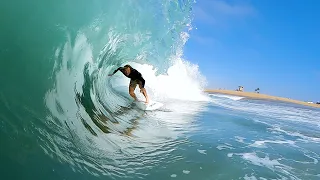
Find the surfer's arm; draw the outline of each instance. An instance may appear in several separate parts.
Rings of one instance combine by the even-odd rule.
[[[114,75],[119,69],[120,71],[124,68],[120,67],[119,68],[115,70],[112,74],[109,74],[109,76],[110,76]]]

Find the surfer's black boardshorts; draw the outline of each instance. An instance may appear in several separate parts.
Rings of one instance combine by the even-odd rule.
[[[140,87],[143,88],[144,88],[145,84],[145,80],[143,79],[134,79],[136,80],[131,79],[130,82],[130,87],[133,87],[134,88],[139,84]]]

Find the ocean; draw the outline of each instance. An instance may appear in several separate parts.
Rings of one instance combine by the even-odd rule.
[[[196,2],[189,0],[84,0],[30,1],[14,0],[1,2],[0,9],[0,83],[0,179],[32,179],[61,180],[74,179],[83,180],[108,179],[197,179],[201,180],[224,179],[266,180],[273,179],[315,180],[320,178],[320,109],[276,101],[257,100],[218,94],[209,94],[202,92],[207,86],[207,81],[197,65],[184,58],[184,47],[190,36],[194,16],[193,9]],[[108,74],[124,64],[129,64],[141,72],[146,81],[146,89],[151,99],[163,103],[164,106],[154,111],[143,111],[136,107],[128,93],[129,80],[119,72],[110,78]],[[139,99],[144,99],[138,88],[135,91]]]

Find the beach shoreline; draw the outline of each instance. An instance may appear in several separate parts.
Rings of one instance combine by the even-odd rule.
[[[249,92],[230,90],[223,90],[211,89],[207,89],[203,92],[210,93],[223,94],[230,95],[239,96],[252,99],[259,99],[272,100],[286,102],[302,105],[312,107],[320,108],[320,104],[310,103],[305,102],[288,98],[274,96],[263,94],[253,92]]]

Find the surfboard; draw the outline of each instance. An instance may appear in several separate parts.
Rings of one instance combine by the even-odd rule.
[[[139,109],[144,110],[150,111],[155,110],[163,106],[163,104],[159,102],[153,101],[149,101],[149,102],[147,105],[145,102],[141,101],[135,101],[135,103]]]

